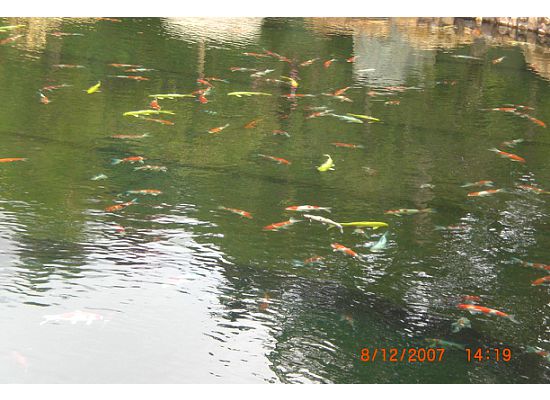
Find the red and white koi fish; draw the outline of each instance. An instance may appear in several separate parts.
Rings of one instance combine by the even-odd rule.
[[[252,219],[253,218],[251,213],[243,210],[233,208],[223,207],[225,206],[220,206],[217,208],[224,210],[229,211],[236,214],[246,218]]]
[[[228,124],[226,124],[226,125],[209,129],[208,132],[209,133],[218,133],[222,131],[230,125]]]
[[[318,58],[313,58],[315,59],[311,59],[303,62],[298,65],[302,67],[303,67],[311,65],[316,61],[320,59]]]
[[[273,135],[279,135],[283,136],[290,137],[290,134],[288,132],[281,130],[274,130],[272,131]]]
[[[83,311],[77,310],[73,312],[69,312],[61,314],[53,315],[43,315],[44,320],[39,325],[43,325],[49,322],[61,322],[66,321],[75,324],[79,322],[84,322],[88,325],[95,321],[104,320],[104,316],[99,314]]]
[[[547,276],[540,278],[532,282],[532,286],[536,286],[544,284],[550,283],[550,275],[547,275]]]
[[[0,163],[14,162],[17,161],[27,161],[27,158],[0,158]]]
[[[537,194],[550,194],[550,191],[546,191],[542,189],[529,185],[517,185],[518,188],[525,190],[530,191]]]
[[[129,64],[122,64],[116,63],[112,63],[107,65],[112,66],[118,68],[138,68],[142,67],[141,65]]]
[[[131,68],[123,71],[125,72],[129,72],[133,73],[142,72],[146,72],[155,71],[155,69],[149,68]]]
[[[351,249],[341,244],[337,243],[332,243],[331,246],[333,249],[333,251],[338,251],[353,257],[355,258],[359,258],[359,255]]]
[[[506,318],[515,323],[519,323],[514,317],[513,315],[510,315],[498,310],[489,308],[483,306],[468,304],[459,304],[456,306],[460,309],[466,310],[473,314],[480,314],[493,315]]]
[[[112,212],[119,211],[131,205],[133,205],[137,203],[137,198],[130,201],[122,203],[107,207],[104,210],[107,212]]]
[[[498,154],[502,157],[510,159],[512,161],[520,162],[521,163],[525,163],[526,161],[525,159],[519,156],[514,154],[501,151],[495,148],[492,148],[488,150],[491,151],[492,151]]]
[[[341,101],[342,102],[352,102],[354,101],[345,96],[341,95],[336,95],[329,93],[323,93],[323,95],[328,96]]]
[[[264,51],[267,55],[272,56],[276,58],[280,61],[288,62],[289,63],[293,63],[291,62],[293,61],[288,58],[273,52],[268,50],[264,50]]]
[[[494,182],[489,180],[482,180],[475,182],[471,183],[467,183],[461,186],[462,187],[466,187],[483,186],[487,186],[492,187],[494,184]]]
[[[112,164],[115,165],[119,164],[120,163],[124,163],[129,162],[127,163],[132,163],[136,162],[143,163],[146,158],[145,158],[141,156],[131,156],[121,159],[112,159]]]
[[[334,61],[337,61],[337,59],[333,59],[335,58],[328,60],[323,63],[324,68],[329,68]]]
[[[488,190],[475,192],[471,192],[466,195],[469,197],[484,197],[496,194],[497,193],[502,193],[507,191],[504,189],[490,189]]]
[[[355,62],[356,60],[359,56],[353,56],[351,57],[347,59],[346,58],[346,62],[351,63]]]
[[[286,228],[298,222],[301,222],[301,220],[293,219],[295,218],[291,218],[287,221],[285,221],[276,223],[263,227],[264,232],[265,231],[272,231]]]
[[[302,205],[298,206],[290,206],[285,208],[285,210],[290,211],[295,211],[299,212],[308,211],[326,211],[330,213],[331,211],[331,207],[324,207],[308,205]]]
[[[504,146],[512,148],[516,146],[516,144],[518,144],[524,142],[524,139],[518,138],[520,139],[515,139],[510,141],[506,141],[501,143],[501,146]]]
[[[338,147],[353,148],[364,148],[364,146],[362,145],[352,144],[337,142],[333,142],[335,143],[330,143],[333,145]]]
[[[304,265],[316,262],[318,262],[324,259],[324,257],[320,256],[314,256],[310,258],[309,258],[304,261]]]
[[[512,260],[513,262],[518,263],[522,266],[532,268],[544,270],[550,272],[550,265],[546,265],[541,263],[533,263],[525,261],[519,259],[514,257]]]
[[[65,87],[69,87],[73,85],[66,84],[64,83],[59,85],[54,85],[46,86],[40,89],[40,92],[45,91],[50,91]]]
[[[150,79],[142,76],[137,76],[119,75],[109,75],[109,77],[117,78],[122,79],[129,79],[139,81],[147,81]]]
[[[260,156],[260,157],[274,161],[280,164],[289,165],[291,164],[291,162],[283,158],[276,157],[268,155],[260,154],[257,155]]]

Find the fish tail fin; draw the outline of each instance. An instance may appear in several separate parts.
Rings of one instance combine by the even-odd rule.
[[[303,221],[302,220],[291,217],[290,220],[291,223],[295,223]]]
[[[520,322],[516,320],[515,316],[514,315],[510,315],[509,314],[508,319],[514,323],[519,324],[520,324]]]
[[[500,153],[500,150],[499,150],[495,148],[491,148],[487,150],[494,152],[499,153]]]
[[[114,158],[111,161],[111,163],[112,165],[116,165],[122,162],[122,159],[118,159]]]
[[[333,209],[330,207],[323,207],[322,209],[330,213],[332,212],[331,210]]]
[[[463,187],[464,188],[473,186],[473,184],[471,183],[467,183],[462,185],[459,187]]]
[[[138,198],[135,198],[131,200],[131,203],[135,203],[134,204],[138,203]]]

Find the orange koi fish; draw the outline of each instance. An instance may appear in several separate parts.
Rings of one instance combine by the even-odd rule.
[[[295,211],[299,212],[306,211],[324,211],[331,212],[331,207],[324,207],[308,205],[301,205],[299,206],[290,206],[285,208],[285,210],[290,211]]]
[[[106,208],[105,209],[106,212],[112,212],[121,210],[129,206],[137,203],[137,199],[133,199],[133,200],[123,203],[110,206]]]
[[[245,129],[249,129],[254,128],[256,127],[259,121],[261,121],[261,119],[256,119],[258,120],[253,120],[248,123],[245,125],[244,126]]]
[[[274,161],[280,164],[290,165],[291,163],[291,162],[283,158],[276,157],[268,155],[258,154],[258,156]]]
[[[355,148],[364,148],[364,146],[362,145],[352,144],[337,142],[333,142],[335,143],[330,143],[333,145],[338,147]]]
[[[302,221],[292,218],[291,218],[287,221],[285,221],[276,223],[263,227],[264,232],[265,231],[272,231],[281,229],[286,228],[293,224]]]
[[[526,115],[524,116],[529,119],[532,122],[544,128],[546,128],[546,124],[542,121],[533,117]]]
[[[0,158],[0,163],[12,162],[19,161],[27,161],[27,158]]]
[[[253,218],[251,213],[243,210],[233,208],[223,207],[225,206],[221,206],[217,208],[224,210],[229,211],[236,214],[246,218],[252,219]]]
[[[547,276],[540,278],[532,282],[532,286],[536,286],[548,283],[550,283],[550,275],[547,275]]]
[[[533,263],[524,261],[517,258],[512,258],[512,261],[519,264],[524,267],[534,268],[543,270],[548,271],[550,271],[550,265],[546,265],[541,263]]]
[[[157,110],[161,110],[161,107],[158,102],[156,98],[150,102],[149,106],[153,109]]]
[[[536,193],[537,194],[550,194],[550,192],[533,186],[527,185],[517,185],[518,188]]]
[[[505,190],[503,189],[490,189],[488,190],[475,192],[471,192],[466,195],[469,197],[483,197],[491,195],[498,193],[505,192]]]
[[[509,159],[512,161],[520,162],[521,163],[525,163],[526,161],[525,159],[519,156],[514,154],[501,151],[495,148],[492,148],[488,150],[491,151],[492,151],[498,154],[502,157],[504,157]]]
[[[212,128],[209,131],[208,129],[208,133],[218,133],[222,131],[230,125],[228,124],[226,124],[226,125],[218,127]]]
[[[209,87],[213,87],[213,85],[211,83],[204,79],[197,79],[197,82],[201,84],[205,85]]]
[[[335,96],[339,96],[344,94],[347,90],[351,88],[351,87],[347,86],[349,87],[345,87],[341,89],[339,89],[333,92],[334,97]]]
[[[49,98],[44,95],[43,93],[39,92],[38,92],[40,96],[40,102],[43,104],[49,104],[50,102]]]
[[[482,313],[488,315],[493,315],[501,317],[507,318],[513,322],[518,323],[515,319],[513,315],[510,315],[498,310],[489,308],[483,306],[468,304],[459,304],[456,306],[460,309],[469,311],[472,314],[478,314]],[[550,276],[547,277],[550,278]]]
[[[131,156],[121,159],[112,159],[112,164],[114,165],[125,162],[132,163],[136,162],[143,163],[145,159],[145,158],[141,156]]]
[[[334,250],[332,251],[339,251],[350,256],[357,258],[360,256],[355,252],[349,248],[341,244],[337,243],[332,243],[331,246]]]
[[[112,66],[118,68],[138,68],[143,67],[140,65],[128,64],[124,64],[112,63],[107,65]]]
[[[328,60],[323,63],[324,68],[329,68],[334,61],[337,61],[337,59],[333,59],[335,58]]]
[[[299,66],[304,67],[304,66],[308,66],[312,64],[316,61],[320,59],[318,58],[313,58],[315,59],[311,59],[303,62],[299,64]]]
[[[304,261],[304,264],[308,264],[320,261],[324,259],[324,257],[320,256],[314,256],[310,258],[309,258]]]
[[[153,118],[145,117],[140,117],[141,119],[154,122],[160,123],[164,125],[174,125],[175,123],[171,121],[167,120]]]

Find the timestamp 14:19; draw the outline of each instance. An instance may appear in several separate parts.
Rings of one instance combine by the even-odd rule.
[[[467,348],[465,349],[468,362],[477,361],[502,361],[507,362],[511,361],[512,355],[512,351],[508,348],[485,348],[487,349],[479,348],[475,348],[473,349]]]

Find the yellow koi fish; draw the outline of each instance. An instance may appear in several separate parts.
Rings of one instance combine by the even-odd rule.
[[[366,227],[375,229],[388,227],[389,225],[388,224],[383,222],[367,221],[358,221],[360,222],[339,223],[341,226],[346,227],[353,227],[364,228]]]
[[[100,81],[95,85],[86,90],[87,95],[88,94],[92,94],[98,91],[101,85],[101,83]]]
[[[329,158],[320,166],[316,169],[321,172],[325,172],[330,170],[334,170],[334,168],[335,164],[334,164],[333,160],[330,155],[326,154],[323,155]]]
[[[347,113],[347,115],[354,117],[363,119],[378,122],[380,122],[380,119],[376,118],[370,116],[357,114]]]

